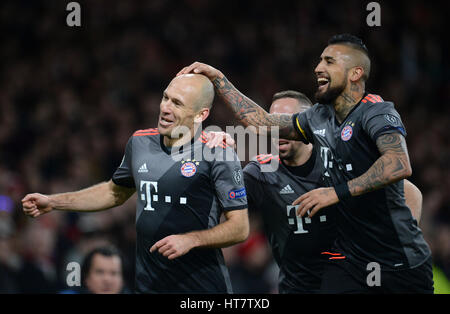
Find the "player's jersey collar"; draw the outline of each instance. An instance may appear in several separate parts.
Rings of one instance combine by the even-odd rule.
[[[177,151],[178,153],[182,153],[184,150],[184,149],[191,148],[193,144],[197,143],[199,138],[200,137],[202,133],[202,129],[200,128],[198,128],[198,129],[193,137],[192,137],[190,142],[189,145],[186,143],[180,147],[179,146],[179,150],[177,146]],[[172,152],[172,148],[174,147],[168,146],[167,147],[164,143],[164,136],[162,135],[160,135],[160,146],[163,151],[167,154],[170,155]]]
[[[345,118],[342,122],[343,123],[339,123],[336,117],[336,114],[334,109],[333,111],[335,122],[337,126],[342,126],[340,125],[344,124],[347,119],[360,105],[362,100],[366,97],[368,93],[365,92],[361,98],[358,102],[349,112]]]
[[[316,159],[316,150],[314,145],[313,147],[310,158],[303,164],[299,166],[289,166],[284,163],[282,159],[281,160],[282,165],[292,174],[296,176],[305,177],[307,177],[313,170],[315,165]]]

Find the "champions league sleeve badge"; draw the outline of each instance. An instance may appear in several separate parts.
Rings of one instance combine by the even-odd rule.
[[[197,170],[197,165],[198,167],[199,163],[198,161],[187,159],[189,160],[183,161],[185,160],[181,161],[182,164],[180,169],[181,173],[184,177],[190,177],[194,176]]]

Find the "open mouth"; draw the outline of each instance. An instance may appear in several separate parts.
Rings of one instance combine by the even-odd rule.
[[[174,122],[174,121],[164,117],[160,117],[159,122],[160,125],[164,127],[167,127],[173,124]]]
[[[329,83],[329,79],[324,77],[318,77],[317,82],[319,87],[319,91],[321,89],[323,89],[327,87]]]

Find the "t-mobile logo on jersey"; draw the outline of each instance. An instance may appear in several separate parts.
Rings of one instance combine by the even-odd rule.
[[[299,234],[308,233],[308,231],[304,229],[303,222],[303,218],[305,222],[305,224],[309,224],[313,221],[308,217],[304,217],[304,218],[296,216],[296,211],[299,206],[288,205],[287,208],[288,224],[293,226],[297,228],[294,230],[294,234]],[[319,217],[319,221],[322,222],[326,222],[326,215],[320,215]]]
[[[331,169],[334,167],[334,162],[336,161],[330,149],[331,148],[321,146],[320,149],[320,155],[323,161],[324,166],[326,170]],[[344,170],[348,172],[353,170],[353,168],[352,164],[345,164],[345,165],[338,162],[336,163],[337,167],[340,171]],[[324,175],[328,177],[330,176],[328,172],[329,171],[325,171]]]
[[[166,203],[172,203],[172,197],[170,196],[164,196],[164,200],[159,200],[158,189],[158,182],[154,181],[147,181],[141,180],[140,182],[141,200],[146,202],[146,204],[144,208],[144,210],[148,210],[152,211],[156,210],[152,207],[152,201],[154,202],[163,201]],[[186,204],[188,199],[184,197],[180,197],[179,200],[179,204]],[[154,189],[154,193],[152,195],[152,185]]]

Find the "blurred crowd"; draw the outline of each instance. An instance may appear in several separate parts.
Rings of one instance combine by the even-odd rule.
[[[450,124],[448,41],[444,24],[445,10],[436,3],[412,1],[381,2],[381,27],[369,27],[366,23],[366,3],[358,1],[244,1],[170,0],[132,1],[104,0],[80,1],[82,27],[67,27],[66,1],[20,1],[0,2],[0,23],[2,31],[0,86],[0,292],[58,292],[66,289],[67,263],[75,261],[81,263],[85,255],[95,247],[112,244],[122,253],[125,285],[133,291],[135,243],[135,197],[121,206],[107,211],[85,214],[54,212],[33,220],[22,213],[20,200],[29,192],[49,194],[77,190],[109,179],[120,162],[127,139],[136,130],[156,126],[162,91],[181,68],[195,61],[202,61],[217,67],[245,94],[267,109],[275,92],[288,89],[299,90],[312,98],[316,87],[313,70],[329,37],[337,33],[349,32],[363,38],[372,56],[372,71],[367,90],[395,103],[408,132],[407,140],[413,171],[410,180],[420,188],[424,197],[421,227],[433,253],[434,265],[450,279],[450,172],[447,167],[450,159],[450,141],[447,128]],[[235,292],[277,293],[277,270],[262,232],[262,223],[257,213],[250,213],[252,229],[249,241],[224,250]],[[208,124],[223,127],[235,123],[229,110],[217,98]]]

